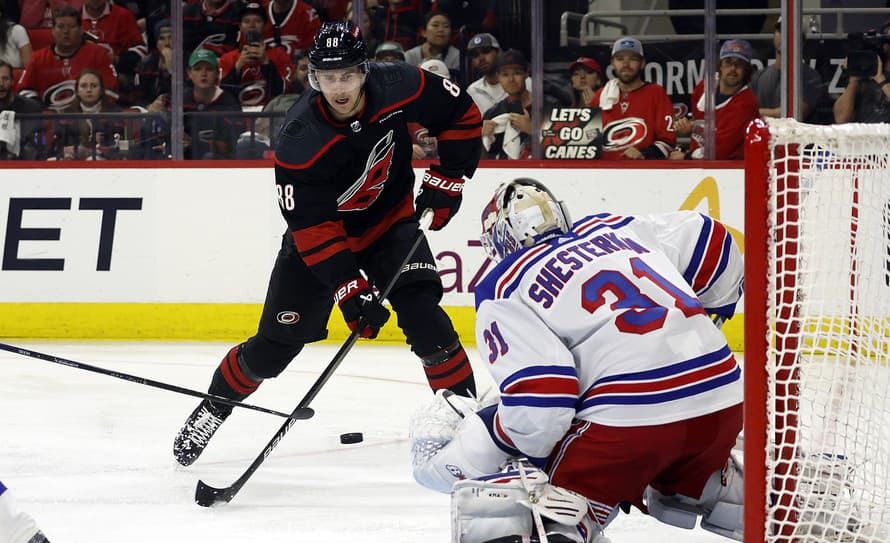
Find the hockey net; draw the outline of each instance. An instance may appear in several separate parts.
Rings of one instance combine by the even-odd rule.
[[[748,130],[746,157],[745,428],[746,542],[834,542],[887,543],[890,539],[890,286],[890,125],[860,125],[813,126],[782,119],[755,122]]]

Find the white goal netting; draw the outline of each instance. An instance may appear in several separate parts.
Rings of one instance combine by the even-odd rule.
[[[770,143],[767,217],[770,227],[768,247],[767,342],[767,374],[766,541],[890,543],[890,125],[861,125],[812,126],[782,119],[769,121]]]

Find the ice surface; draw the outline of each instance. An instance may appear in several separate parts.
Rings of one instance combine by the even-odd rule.
[[[238,408],[213,439],[202,457],[188,469],[178,466],[172,456],[172,439],[198,399],[6,352],[0,352],[0,479],[15,492],[20,506],[34,517],[53,543],[279,543],[446,543],[450,541],[449,498],[418,486],[411,478],[406,424],[415,407],[430,396],[419,364],[407,347],[361,342],[355,347],[312,404],[317,416],[297,423],[231,503],[207,510],[192,501],[198,478],[219,488],[231,484],[256,457],[284,420],[275,416]],[[46,342],[3,340],[25,348],[202,391],[229,345],[220,343],[152,342]],[[278,379],[267,381],[248,401],[289,413],[335,354],[337,345],[310,345]],[[606,532],[614,543],[713,543],[727,540],[700,530],[688,531],[667,527],[637,512],[619,516]],[[340,445],[340,433],[363,432],[365,440],[358,445]],[[471,353],[479,381],[491,385],[483,364]]]

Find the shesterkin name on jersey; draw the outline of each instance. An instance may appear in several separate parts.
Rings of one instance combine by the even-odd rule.
[[[476,303],[477,309],[483,300],[507,297],[519,284],[525,272],[532,266],[545,260],[528,292],[530,299],[538,303],[544,308],[550,308],[574,273],[583,267],[583,263],[621,251],[632,251],[638,254],[651,252],[632,238],[620,235],[610,230],[619,229],[632,221],[634,217],[625,217],[604,213],[585,218],[575,223],[571,231],[559,239],[560,245],[544,244],[515,253],[503,261],[476,289]],[[566,238],[577,237],[577,241],[566,243]]]

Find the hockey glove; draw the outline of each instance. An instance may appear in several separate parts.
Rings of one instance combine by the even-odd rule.
[[[388,320],[390,313],[380,302],[364,278],[359,277],[345,282],[334,291],[334,300],[339,306],[346,322],[351,330],[355,330],[359,320],[364,318],[366,326],[360,331],[360,337],[372,339],[376,337],[380,329]]]
[[[435,231],[443,228],[457,212],[462,202],[462,190],[465,181],[461,178],[455,178],[446,176],[429,168],[424,175],[420,191],[415,200],[415,218],[419,220],[424,211],[428,208],[433,210],[434,214],[430,228]]]

